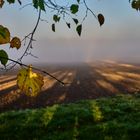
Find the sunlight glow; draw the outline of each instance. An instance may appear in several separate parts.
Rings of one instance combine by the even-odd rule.
[[[8,75],[10,76],[1,76],[0,79],[0,83],[4,82],[8,80],[9,81],[16,78],[16,76],[12,76]]]
[[[98,105],[96,104],[91,104],[92,114],[93,112],[93,117],[95,122],[101,121],[103,119],[103,115]]]
[[[5,83],[0,85],[0,91],[1,91],[14,86],[16,85],[16,80],[12,81],[9,81],[11,82]]]
[[[101,73],[101,75],[106,77],[106,78],[111,80],[118,81],[124,80],[124,77],[113,73],[112,74],[108,73]]]
[[[46,126],[50,123],[53,118],[54,114],[56,113],[57,109],[59,106],[57,104],[55,107],[54,106],[52,110],[47,110],[43,115],[41,119],[44,125]]]
[[[119,91],[111,84],[110,83],[103,80],[97,80],[97,83],[102,87],[112,92],[113,93],[119,93]]]

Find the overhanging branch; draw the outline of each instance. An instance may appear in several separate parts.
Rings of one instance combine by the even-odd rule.
[[[32,67],[32,69],[36,70],[47,75],[51,77],[57,81],[64,86],[65,84],[65,83],[58,79],[54,76],[48,72],[44,70],[38,69],[40,68]],[[27,67],[28,69],[29,66],[25,64],[19,62],[15,60],[8,58],[9,61],[11,61],[21,66]],[[5,59],[7,59],[7,58],[0,56],[0,58]]]

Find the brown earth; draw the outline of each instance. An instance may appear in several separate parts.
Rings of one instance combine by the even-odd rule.
[[[19,91],[16,85],[16,76],[14,73],[10,72],[0,75],[0,112],[10,110],[30,108],[35,108],[44,107],[58,103],[68,103],[77,101],[85,99],[92,99],[102,97],[113,96],[117,94],[131,94],[140,93],[140,67],[139,65],[111,62],[113,61],[106,61],[102,62],[87,64],[76,65],[54,66],[47,66],[50,69],[44,68],[49,72],[56,77],[67,84],[63,86],[58,82],[48,76],[44,75],[44,81],[45,83],[43,87],[41,92],[35,97],[31,97],[27,96],[23,93],[19,93]]]

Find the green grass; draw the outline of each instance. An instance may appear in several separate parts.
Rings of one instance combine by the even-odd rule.
[[[0,115],[0,140],[140,140],[140,95],[135,96],[127,95],[121,95],[119,96],[99,99],[95,100],[91,100],[81,101],[77,103],[62,105],[55,105],[51,107],[39,109],[29,109],[21,111],[13,111],[2,113]]]

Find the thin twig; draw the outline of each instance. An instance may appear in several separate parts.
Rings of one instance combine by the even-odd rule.
[[[32,67],[32,69],[36,70],[48,75],[60,83],[61,83],[64,87],[65,83],[58,79],[54,76],[47,72],[47,71],[39,69],[40,68]],[[15,60],[9,58],[5,58],[5,57],[0,56],[0,58],[5,59],[7,60],[8,59],[10,61],[14,62],[15,63],[20,65],[21,66],[27,67],[28,69],[29,66],[25,64],[19,62]]]
[[[93,11],[89,8],[86,2],[86,0],[83,0],[84,3],[87,10],[91,12],[93,16],[97,19],[97,17]]]
[[[34,39],[33,40],[34,34],[38,26],[40,20],[41,14],[41,9],[39,9],[39,13],[37,21],[35,26],[31,34],[30,40],[26,48],[26,49],[23,54],[20,58],[20,60],[23,58],[30,47],[32,43],[32,42]]]
[[[22,58],[28,54],[30,53],[28,53],[29,47],[30,49],[32,45],[32,41],[35,41],[34,38],[33,38],[37,28],[38,27],[41,15],[41,9],[39,9],[39,12],[37,21],[33,30],[33,31],[26,36],[25,37],[22,41],[24,41],[25,39],[25,42],[28,37],[29,41],[29,42],[25,50],[22,55],[18,60],[17,62],[22,60]],[[9,70],[14,68],[15,67],[17,63],[13,63],[15,64],[12,64],[12,66],[10,66]],[[8,64],[11,65],[11,64],[12,63]],[[14,62],[14,61],[13,60],[13,62]]]

